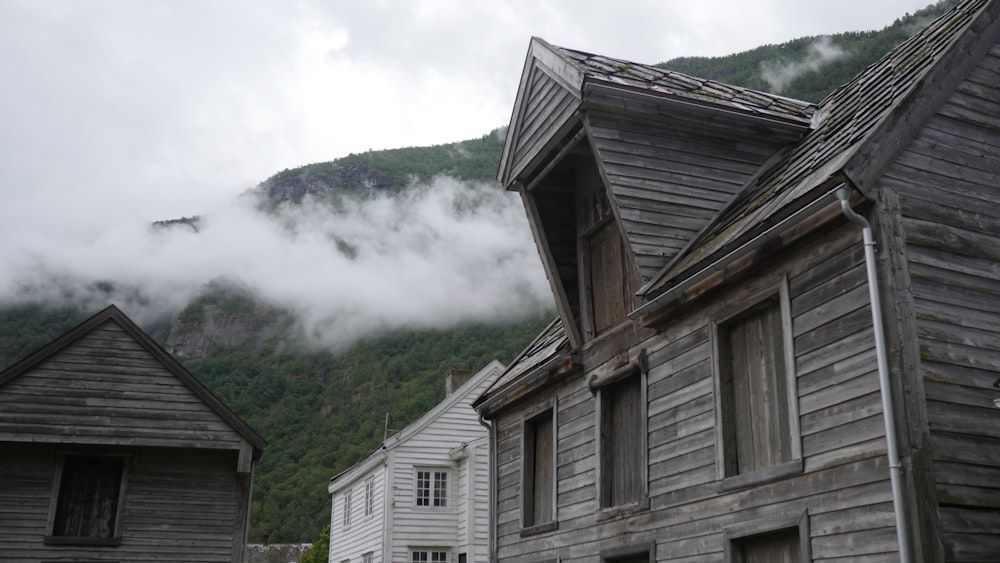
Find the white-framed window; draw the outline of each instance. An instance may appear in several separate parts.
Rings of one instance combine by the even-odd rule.
[[[797,388],[795,376],[790,304],[786,277],[776,288],[765,289],[742,301],[752,305],[733,311],[726,311],[714,323],[713,335],[715,351],[717,432],[719,477],[735,487],[778,478],[801,471],[801,443],[799,435]]]
[[[367,552],[362,555],[362,563],[373,563],[373,552]]]
[[[120,522],[124,500],[130,457],[126,454],[112,453],[105,454],[79,453],[60,454],[61,462],[54,483],[49,517],[48,534],[44,539],[46,544],[89,545],[119,545],[121,541],[121,527]]]
[[[449,560],[449,553],[447,550],[435,549],[415,549],[411,551],[411,563],[447,563]]]
[[[375,488],[374,477],[365,480],[365,487],[364,516],[371,516],[374,512],[374,502]]]
[[[449,492],[449,470],[441,468],[417,468],[415,472],[415,503],[416,507],[435,508],[448,508]]]
[[[344,494],[342,506],[343,514],[343,528],[349,528],[351,524],[352,500],[352,490],[347,490]]]

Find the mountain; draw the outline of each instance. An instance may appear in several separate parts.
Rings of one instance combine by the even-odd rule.
[[[392,428],[403,428],[444,396],[443,375],[451,368],[475,371],[494,358],[508,364],[554,315],[552,307],[541,301],[508,314],[505,304],[462,317],[453,311],[481,306],[447,287],[443,300],[459,303],[436,318],[389,291],[376,295],[383,312],[357,314],[361,296],[304,323],[315,307],[294,306],[293,296],[305,293],[296,284],[288,294],[267,293],[245,280],[218,277],[200,285],[195,293],[177,307],[152,307],[172,300],[157,287],[130,287],[121,281],[53,280],[55,297],[40,300],[14,296],[0,298],[0,369],[53,339],[111,301],[126,298],[142,314],[136,321],[269,442],[255,481],[250,541],[298,542],[314,540],[330,517],[326,487],[329,478],[367,455]],[[335,252],[316,256],[315,261],[340,260],[344,271],[359,277],[372,244],[387,254],[376,256],[396,267],[413,270],[411,255],[435,251],[426,245],[427,228],[404,232],[402,237],[371,240],[378,230],[400,230],[421,218],[405,212],[423,203],[412,194],[457,190],[433,215],[447,211],[452,221],[469,221],[471,229],[458,236],[473,236],[494,227],[484,223],[496,215],[475,215],[479,210],[512,204],[494,196],[500,189],[494,178],[505,131],[500,128],[480,138],[437,146],[366,152],[277,172],[244,195],[249,207],[259,210],[248,232],[272,229],[283,234],[281,252],[334,246]],[[883,30],[802,38],[724,57],[672,59],[660,66],[685,73],[815,101],[825,96],[954,2],[944,1],[902,18]],[[494,293],[526,293],[518,283],[497,273],[513,258],[500,252],[487,262],[470,261],[474,284],[498,283]],[[156,236],[216,237],[219,223],[212,217],[188,217],[155,223]],[[408,283],[425,286],[441,285],[453,273],[431,269]],[[390,219],[375,229],[341,228],[355,218],[367,226],[373,215],[369,203]],[[354,286],[332,279],[323,282],[342,291],[360,291],[381,280],[375,276]],[[299,271],[277,271],[273,276],[287,285],[306,275]],[[323,332],[339,326],[349,328],[336,343],[323,339]],[[382,277],[403,277],[404,270],[385,270]],[[528,238],[521,244],[527,254],[535,253]],[[497,238],[516,236],[501,229]]]

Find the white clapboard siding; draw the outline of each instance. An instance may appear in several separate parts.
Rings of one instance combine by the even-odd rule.
[[[471,404],[503,371],[503,365],[494,360],[421,418],[385,441],[381,448],[356,466],[333,479],[329,488],[332,500],[331,525],[331,561],[356,560],[369,551],[374,552],[373,563],[410,560],[410,549],[445,549],[457,560],[458,554],[465,553],[470,561],[482,560],[488,553],[489,538],[488,517],[488,478],[489,465],[487,433]],[[415,471],[419,469],[449,471],[448,507],[417,507],[415,501]],[[364,480],[375,475],[379,516],[363,521]],[[353,490],[351,526],[345,529],[343,525],[343,496],[347,490]]]

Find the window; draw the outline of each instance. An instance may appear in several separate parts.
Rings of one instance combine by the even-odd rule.
[[[655,554],[655,543],[649,543],[640,545],[627,545],[606,549],[602,549],[600,553],[600,561],[603,563],[653,563],[656,561]]]
[[[607,192],[599,171],[592,160],[578,162],[575,172],[577,185],[576,200],[576,223],[579,229],[578,248],[580,271],[582,330],[586,341],[598,337],[626,321],[626,314],[631,308],[633,295],[626,242],[619,225],[614,216]]]
[[[716,326],[720,442],[721,446],[720,477],[726,478],[760,472],[762,477],[778,477],[795,468],[787,464],[801,458],[798,433],[797,397],[795,383],[790,327],[790,313],[787,298],[787,285],[783,284],[778,294],[768,296]]]
[[[622,374],[598,389],[599,419],[599,496],[601,509],[635,504],[644,500],[646,493],[646,419],[645,378],[644,369],[633,363],[626,367]]]
[[[126,479],[126,457],[121,455],[65,455],[56,479],[51,517],[50,535],[46,537],[46,543],[116,545],[120,542],[119,523]]]
[[[522,528],[528,528],[554,522],[555,480],[555,450],[554,409],[550,407],[540,413],[524,421],[522,462]]]
[[[752,520],[724,530],[726,540],[724,546],[724,563],[805,563],[811,560],[809,516],[806,511],[797,516],[778,514],[772,517]]]
[[[799,557],[800,544],[797,529],[792,528],[739,539],[734,541],[733,558],[733,563],[797,563],[801,561]]]
[[[420,551],[415,550],[411,552],[411,563],[447,563],[448,559],[448,552],[436,550]]]
[[[373,563],[373,552],[369,552],[362,555],[362,563]]]
[[[415,499],[417,507],[428,507],[443,508],[448,506],[448,474],[447,470],[416,470],[416,495]]]
[[[370,478],[365,483],[365,494],[364,515],[369,516],[373,514],[374,510],[374,479]]]
[[[346,528],[350,527],[351,523],[352,497],[352,491],[348,490],[344,495],[343,506],[343,527]]]

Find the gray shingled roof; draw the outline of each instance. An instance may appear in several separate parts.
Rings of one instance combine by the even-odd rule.
[[[953,46],[990,0],[969,0],[940,17],[820,102],[818,125],[797,144],[787,156],[745,188],[717,217],[698,239],[649,285],[648,296],[666,287],[684,272],[733,246],[784,208],[796,207],[792,204],[836,176],[872,135],[889,117]]]
[[[568,352],[568,338],[561,320],[556,318],[529,344],[498,379],[484,391],[477,403],[484,397],[491,396],[515,382],[523,376]]]
[[[808,125],[815,110],[815,104],[719,82],[690,76],[677,72],[637,63],[560,47],[554,47],[567,57],[590,79],[638,91],[655,92],[665,97],[673,97],[693,103],[722,106],[737,112]]]

